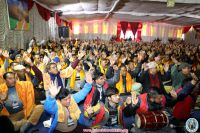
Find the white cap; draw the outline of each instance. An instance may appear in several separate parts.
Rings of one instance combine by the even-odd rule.
[[[15,66],[14,67],[15,72],[17,70],[22,70],[26,68],[22,65],[19,64]]]
[[[156,62],[152,61],[153,62],[149,62],[147,65],[149,69],[154,68],[156,68],[157,65]]]

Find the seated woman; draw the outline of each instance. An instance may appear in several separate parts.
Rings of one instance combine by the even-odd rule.
[[[45,102],[44,107],[45,111],[46,111],[52,115],[52,121],[49,127],[50,127],[49,133],[51,133],[55,130],[54,129],[58,130],[62,132],[68,132],[72,131],[76,128],[77,124],[77,120],[79,119],[81,112],[77,104],[78,103],[84,99],[90,91],[92,87],[92,78],[91,74],[86,74],[86,81],[87,83],[85,84],[83,89],[75,94],[73,94],[71,95],[67,89],[64,89],[58,86],[56,82],[50,84],[49,90],[50,92],[50,96],[48,96]]]

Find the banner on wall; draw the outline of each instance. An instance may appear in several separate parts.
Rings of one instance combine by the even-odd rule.
[[[7,0],[8,7],[9,21],[9,26],[11,30],[29,30],[30,25],[29,22],[29,18],[28,5],[27,0]]]

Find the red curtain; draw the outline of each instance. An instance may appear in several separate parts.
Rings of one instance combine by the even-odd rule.
[[[121,23],[120,21],[122,32],[123,30],[124,37],[126,32],[126,31],[128,27],[128,22],[126,22],[122,21]]]
[[[60,26],[61,26],[61,20],[59,15],[57,14],[59,13],[55,13],[55,17],[57,25]]]
[[[121,28],[121,26],[120,22],[118,22],[117,27],[117,36],[116,40],[119,41],[120,41]]]
[[[184,34],[188,32],[191,27],[192,26],[185,26],[187,27],[183,27],[182,32]]]
[[[48,21],[50,19],[51,15],[50,11],[47,9],[43,7],[36,3],[37,8],[40,15],[45,21]]]
[[[69,22],[69,26],[72,31],[72,22]]]
[[[194,28],[196,32],[195,37],[195,39],[200,39],[200,25],[196,25],[192,27]]]
[[[139,23],[137,22],[129,22],[129,23],[131,27],[132,32],[135,38],[135,35],[137,31]]]
[[[142,40],[141,35],[142,27],[142,23],[140,23],[138,24],[137,37],[137,42],[140,42]]]
[[[196,30],[195,31],[199,32],[200,30],[200,25],[196,25],[192,27]]]
[[[34,1],[32,0],[28,0],[28,10],[31,10],[34,4]]]

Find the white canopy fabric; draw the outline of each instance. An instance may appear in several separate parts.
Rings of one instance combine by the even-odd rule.
[[[54,11],[63,11],[63,17],[67,20],[85,20],[104,19],[102,20],[112,19],[124,21],[141,22],[161,22],[176,25],[182,25],[182,26],[198,24],[200,23],[200,0],[175,0],[175,7],[167,7],[167,0],[34,0],[37,2],[50,9]]]

